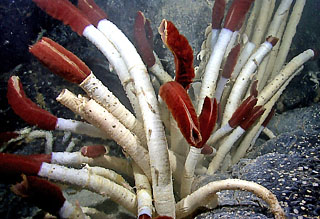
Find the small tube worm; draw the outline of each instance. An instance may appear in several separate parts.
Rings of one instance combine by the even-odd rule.
[[[105,146],[101,145],[91,145],[89,146],[85,146],[81,148],[81,151],[80,149],[82,155],[90,158],[95,158],[101,156],[102,156],[106,153],[106,149]]]
[[[38,126],[39,128],[47,130],[55,130],[58,118],[53,115],[47,111],[42,109],[38,106],[31,100],[27,97],[23,89],[22,84],[18,76],[12,76],[8,81],[7,98],[9,104],[15,113],[21,118],[29,124]]]
[[[223,20],[226,3],[226,1],[224,0],[218,0],[214,2],[214,5],[212,9],[212,30],[211,43],[211,47],[213,48],[217,40],[219,33],[220,29],[221,31],[222,20]]]
[[[200,134],[201,132],[202,140],[196,146],[197,148],[201,148],[205,145],[211,134],[214,129],[215,125],[217,121],[218,113],[218,107],[217,100],[206,97],[204,103],[201,113],[199,116]]]
[[[208,156],[214,156],[216,154],[216,150],[215,148],[210,146],[207,144],[206,144],[202,147],[201,152],[201,154]]]
[[[10,105],[16,114],[29,124],[38,126],[39,128],[47,130],[60,130],[69,131],[80,134],[85,134],[92,137],[109,138],[104,134],[100,130],[89,124],[83,122],[61,118],[56,117],[47,111],[42,109],[38,106],[31,100],[27,97],[23,89],[22,84],[18,76],[13,76],[8,80],[8,85],[7,98]]]
[[[245,156],[246,152],[251,144],[253,143],[252,141],[259,129],[264,120],[266,119],[269,113],[278,99],[289,83],[294,77],[302,71],[303,67],[304,66],[300,66],[300,68],[293,73],[283,84],[279,89],[275,91],[275,92],[272,96],[268,101],[268,102],[264,103],[264,107],[266,111],[261,117],[256,125],[252,127],[244,137],[241,142],[237,149],[232,158],[232,164],[234,164],[238,162],[241,158]],[[259,104],[259,99],[258,102]]]
[[[159,27],[159,32],[161,36],[163,43],[170,49],[174,56],[175,68],[175,80],[179,83],[186,89],[190,88],[190,84],[195,75],[194,73],[193,60],[193,51],[187,40],[185,36],[181,35],[173,23],[164,19],[163,19]]]
[[[268,123],[269,123],[275,112],[275,110],[273,107],[271,111],[270,111],[268,115],[263,122],[256,134],[254,138],[253,138],[249,148],[251,148],[254,144],[259,136],[263,130],[265,130],[266,127]]]
[[[28,157],[13,154],[1,153],[0,154],[0,171],[2,176],[10,176],[9,178],[21,177],[19,176],[22,174],[33,175],[37,175],[40,169],[42,162],[42,161],[35,160],[27,158]]]
[[[217,87],[215,93],[215,98],[216,98],[218,103],[220,103],[220,102],[224,88],[231,76],[235,66],[237,62],[240,51],[240,44],[237,44],[231,51],[229,54],[225,64],[223,70],[222,74],[217,84]]]
[[[232,131],[232,132],[220,146],[215,156],[211,162],[210,163],[207,172],[208,175],[211,175],[215,173],[219,168],[226,155],[230,150],[233,145],[248,129],[263,113],[265,109],[262,108],[262,106],[255,106],[250,112],[246,119],[241,122],[239,126]]]
[[[23,181],[12,186],[11,189],[14,193],[22,197],[26,198],[34,203],[40,208],[54,215],[58,216],[62,218],[81,218],[80,215],[84,216],[79,206],[75,206],[66,200],[60,188],[56,185],[52,183],[47,180],[34,176],[27,176],[22,174]]]
[[[222,137],[224,136],[238,126],[242,121],[246,119],[248,115],[257,102],[257,98],[256,98],[252,95],[251,95],[242,102],[242,103],[233,114],[232,116],[227,123],[214,132],[214,133],[209,139],[206,144],[213,145],[218,140]]]

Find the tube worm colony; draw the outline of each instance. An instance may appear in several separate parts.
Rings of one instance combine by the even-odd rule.
[[[206,32],[206,37],[199,56],[201,63],[195,68],[193,64],[193,52],[187,40],[177,29],[172,22],[164,19],[159,26],[159,33],[164,43],[171,51],[174,57],[175,77],[166,72],[153,49],[152,34],[150,24],[141,11],[137,13],[134,28],[134,35],[137,49],[126,37],[107,17],[105,13],[91,0],[78,0],[78,8],[66,0],[32,0],[45,12],[69,26],[76,32],[90,41],[103,53],[115,70],[134,109],[134,114],[125,108],[114,94],[97,79],[92,71],[81,60],[58,44],[45,37],[30,47],[30,51],[39,61],[53,72],[71,82],[77,84],[86,92],[87,96],[77,96],[65,88],[57,98],[58,101],[86,120],[89,123],[58,118],[33,103],[24,92],[20,79],[14,75],[8,82],[8,101],[15,112],[28,123],[47,130],[66,130],[94,137],[115,140],[130,159],[125,159],[109,156],[105,146],[86,146],[79,152],[55,152],[45,155],[16,155],[0,153],[1,173],[14,181],[23,173],[23,182],[15,185],[13,191],[18,195],[31,197],[43,209],[64,218],[83,218],[87,216],[80,206],[71,204],[63,197],[60,188],[39,177],[83,187],[108,197],[124,207],[139,218],[181,218],[189,215],[199,207],[211,203],[212,207],[218,205],[216,192],[223,190],[248,190],[266,201],[276,218],[285,218],[285,214],[274,195],[264,187],[252,182],[234,179],[229,179],[210,183],[195,191],[191,191],[193,180],[197,173],[210,175],[239,161],[245,154],[272,115],[272,107],[292,78],[302,70],[303,64],[314,56],[313,50],[307,50],[294,58],[284,66],[288,50],[287,41],[291,41],[298,23],[305,1],[297,1],[288,20],[288,14],[293,0],[282,0],[272,16],[276,1],[234,0],[228,10],[224,0],[216,0],[213,7],[212,23]],[[158,97],[151,82],[148,70],[161,84]],[[135,189],[127,183],[120,174],[125,174],[135,179]],[[51,205],[40,205],[44,196],[54,197]],[[278,55],[273,48],[285,46]],[[83,168],[78,168],[84,163],[88,165]],[[237,148],[231,153],[231,147]],[[174,191],[178,198],[176,202]]]

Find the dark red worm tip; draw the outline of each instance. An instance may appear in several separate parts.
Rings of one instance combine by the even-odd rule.
[[[181,132],[189,144],[195,147],[202,139],[200,132],[199,123],[195,110],[189,97],[186,91],[182,86],[182,85],[175,81],[171,81],[166,83],[160,87],[159,94],[166,103],[173,117],[176,121],[179,128]]]
[[[12,139],[16,138],[20,135],[18,133],[14,132],[1,132],[0,135],[0,147],[5,143],[11,140]]]
[[[84,31],[85,27],[91,25],[89,21],[81,11],[71,3],[67,0],[33,0],[37,5],[37,6],[43,10],[52,17],[61,21],[66,25],[69,25],[72,29],[72,30],[76,32],[80,35],[82,35],[83,31]]]
[[[145,18],[144,14],[140,11],[138,11],[135,19],[134,30],[134,37],[137,48],[138,51],[145,64],[149,67],[152,67],[155,63],[155,58],[153,52],[153,35],[152,30],[150,25],[150,21]]]
[[[80,84],[91,72],[87,65],[83,62],[75,55],[66,49],[62,46],[47,37],[43,37],[42,39],[29,48],[29,51],[44,65],[51,71],[56,74],[60,76],[73,83]]]
[[[246,130],[251,127],[252,124],[264,113],[265,109],[261,106],[255,106],[250,112],[246,118],[245,120],[240,123],[241,128],[244,128],[242,129]]]
[[[273,47],[276,45],[279,40],[279,38],[271,36],[268,36],[266,39],[266,41],[270,43]]]
[[[151,219],[151,217],[150,216],[146,214],[143,214],[139,216],[138,219]]]
[[[263,127],[266,127],[268,123],[269,123],[275,112],[275,110],[273,107],[272,109],[269,113],[267,117],[265,119],[262,124]]]
[[[250,95],[254,96],[255,97],[259,96],[258,95],[257,84],[258,86],[258,80],[255,80],[252,84],[250,90]]]
[[[11,187],[13,192],[18,195],[26,198],[32,202],[40,208],[54,215],[58,215],[59,211],[62,207],[66,199],[65,199],[61,190],[58,186],[44,179],[34,176],[29,176],[23,175],[23,181]]]
[[[218,114],[218,105],[216,99],[212,99],[208,97],[206,97],[204,101],[203,107],[201,113],[199,117],[200,131],[202,137],[202,141],[197,144],[196,147],[198,148],[202,148],[209,138],[215,126],[217,120]]]
[[[50,154],[33,154],[31,155],[20,155],[22,156],[35,161],[39,162],[43,163],[41,162],[51,163],[51,161],[52,155]]]
[[[228,29],[232,31],[235,31],[241,28],[241,26],[245,18],[246,14],[250,8],[252,3],[255,0],[234,0],[230,8],[227,13],[224,25],[224,28]]]
[[[92,0],[78,0],[78,7],[80,10],[88,19],[94,26],[97,26],[99,22],[100,21],[107,18],[107,14]]]
[[[252,95],[251,95],[241,104],[233,114],[229,121],[228,122],[230,126],[230,127],[234,128],[240,124],[248,115],[257,102],[257,98],[256,98]]]
[[[221,25],[224,15],[225,7],[226,3],[225,0],[216,0],[212,9],[212,29],[221,29]]]
[[[21,174],[32,175],[37,175],[40,169],[42,162],[40,161],[29,159],[27,156],[19,155],[4,153],[0,153],[0,170],[1,176],[7,176],[10,178],[14,178],[21,175]]]
[[[240,44],[238,44],[234,47],[233,47],[228,56],[225,64],[223,69],[222,76],[225,78],[230,78],[235,66],[237,62],[240,51]]]
[[[206,144],[204,144],[201,150],[201,154],[208,155],[209,155],[213,154],[214,150],[212,147]]]
[[[15,76],[11,76],[8,82],[7,96],[8,102],[11,107],[16,114],[26,122],[31,125],[35,125],[42,129],[49,130],[54,130],[57,122],[57,117],[56,117],[47,111],[42,109],[29,99],[25,94],[21,83],[19,77]]]
[[[193,62],[193,51],[188,41],[185,36],[181,35],[173,23],[164,19],[161,23],[159,27],[159,32],[164,43],[171,51],[173,53],[175,62],[176,74],[175,80],[179,83],[186,89],[188,89],[195,75],[194,71]]]
[[[106,152],[106,150],[104,146],[102,145],[92,145],[88,146],[85,146],[81,148],[81,151],[80,149],[82,155],[87,157],[94,158],[101,156],[103,156]]]

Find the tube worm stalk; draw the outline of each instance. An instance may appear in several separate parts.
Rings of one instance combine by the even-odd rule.
[[[257,17],[259,16],[262,2],[260,1],[254,1],[253,6],[250,12],[250,14],[247,19],[246,22],[244,33],[248,38],[252,38],[251,37],[256,30],[255,28]]]
[[[306,1],[307,0],[303,0],[299,1],[296,1],[292,11],[288,22],[286,26],[286,29],[283,36],[275,64],[273,68],[273,71],[270,79],[273,79],[280,71],[286,59],[294,36],[296,32],[296,28],[300,20]]]
[[[153,210],[152,199],[152,192],[150,184],[147,177],[146,177],[141,169],[134,163],[133,164],[133,170],[135,182],[135,186],[137,190],[136,195],[137,193],[137,199],[138,207],[137,205],[138,211],[137,209],[138,213],[137,215],[139,219],[144,218],[152,218],[152,213],[153,215],[152,208]]]
[[[91,123],[98,127],[105,132],[121,146],[125,152],[127,152],[130,156],[138,165],[144,172],[150,181],[151,179],[148,151],[140,144],[139,140],[114,117],[110,113],[97,103],[93,99],[84,104],[83,109],[86,115],[86,119]]]
[[[116,202],[124,207],[131,212],[135,214],[137,209],[136,195],[123,187],[103,177],[90,173],[90,171],[83,169],[78,170],[61,166],[54,164],[42,163],[40,170],[38,173],[39,176],[45,177],[49,179],[71,184],[86,188],[99,194],[110,197],[110,199]]]
[[[130,163],[125,159],[117,157],[111,156],[105,154],[105,155],[94,158],[92,158],[84,156],[79,152],[54,152],[50,155],[52,157],[49,162],[56,164],[75,167],[82,167],[80,166],[84,164],[83,163],[87,164],[91,166],[97,166],[113,170],[119,172],[128,176],[132,176],[132,168]]]
[[[256,46],[260,45],[262,43],[261,41],[263,40],[263,36],[265,33],[267,26],[269,22],[268,17],[268,15],[273,7],[271,5],[275,3],[271,1],[273,0],[265,0],[261,2],[261,6],[259,11],[254,29],[253,36],[252,34],[251,42]],[[257,0],[255,3],[256,4]]]
[[[273,18],[269,26],[266,36],[273,36],[278,37],[278,33],[282,35],[283,31],[279,32],[279,31],[282,25],[283,26],[282,30],[284,28],[291,4],[292,4],[293,0],[282,0],[279,5],[278,8],[274,14]],[[257,73],[256,77],[259,82],[258,87],[259,92],[264,86],[266,81],[262,81],[266,71],[269,64],[269,60],[271,56],[268,56],[263,62]],[[265,76],[266,79],[269,78]]]
[[[253,193],[265,201],[269,206],[271,211],[275,216],[275,218],[280,219],[285,218],[285,214],[280,205],[275,195],[266,188],[256,183],[248,181],[236,179],[228,179],[212,182],[202,187],[195,191],[185,198],[180,201],[176,204],[176,214],[177,218],[183,218],[191,214],[196,209],[201,206],[203,206],[211,199],[212,195],[220,191],[225,190],[237,190],[248,191]]]
[[[181,189],[180,194],[181,198],[183,198],[190,194],[191,190],[191,188],[194,178],[194,174],[196,166],[196,165],[201,154],[201,148],[191,147],[193,146],[191,146],[185,162],[184,168],[181,181]]]
[[[262,90],[258,96],[258,100],[257,105],[264,105],[277,91],[287,80],[293,74],[306,62],[314,56],[314,51],[310,49],[308,49],[295,57],[289,62],[271,82]]]
[[[157,54],[154,51],[155,60],[155,64],[152,66],[148,68],[151,72],[153,74],[158,78],[162,85],[163,84],[167,82],[172,81],[173,79],[171,75],[169,75],[169,73],[165,71],[163,66]]]
[[[84,80],[83,80],[80,86],[91,98],[95,100],[112,114],[116,118],[128,129],[137,135],[142,145],[146,148],[146,138],[143,126],[141,122],[136,119],[136,118],[119,100],[108,88],[104,86],[100,80],[98,80],[92,73]]]
[[[134,190],[126,180],[119,174],[112,170],[100,167],[91,167],[87,165],[86,164],[85,169],[86,169],[93,174],[103,177],[117,184],[122,186],[130,191],[134,193]]]
[[[152,178],[152,186],[156,210],[159,215],[174,217],[174,200],[172,178],[169,163],[168,146],[166,140],[163,126],[160,119],[160,115],[158,107],[158,102],[147,71],[142,61],[133,45],[115,25],[106,19],[99,20],[98,28],[113,44],[117,49],[121,55],[134,81],[136,92],[138,96],[140,108],[142,113],[149,152]]]

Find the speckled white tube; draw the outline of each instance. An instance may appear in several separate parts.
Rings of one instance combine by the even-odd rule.
[[[114,201],[118,203],[136,215],[137,205],[136,195],[123,187],[103,177],[92,174],[88,171],[84,169],[74,169],[61,166],[54,164],[42,163],[41,167],[38,173],[39,176],[45,177],[51,180],[56,180],[62,182],[71,184],[86,188],[99,194],[110,197]]]
[[[106,109],[121,122],[124,126],[137,135],[141,143],[146,146],[146,137],[144,131],[143,125],[135,117],[119,100],[107,87],[103,85],[101,81],[95,77],[96,76],[92,73],[83,80],[80,86],[90,97],[96,101]]]
[[[133,45],[123,33],[111,22],[105,19],[98,22],[98,29],[110,40],[120,53],[134,81],[135,86],[135,90],[137,94],[144,124],[148,147],[149,151],[152,180],[152,186],[156,210],[159,215],[166,216],[175,217],[175,203],[173,191],[172,177],[169,162],[168,147],[163,126],[160,117],[157,99],[146,68],[144,64]]]

